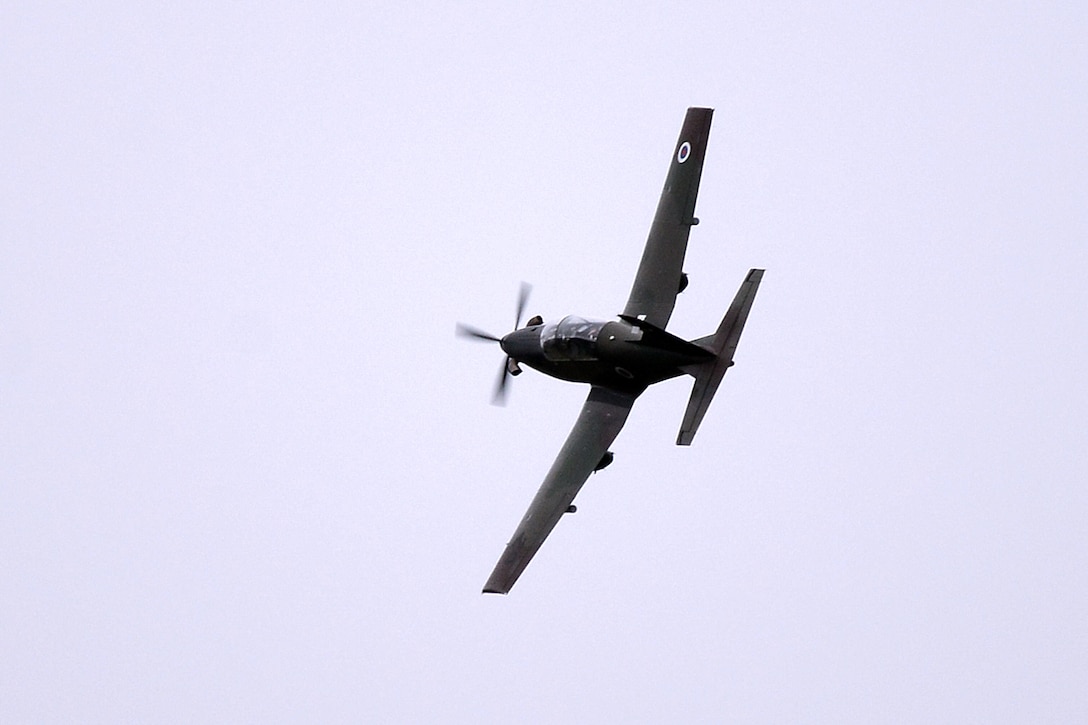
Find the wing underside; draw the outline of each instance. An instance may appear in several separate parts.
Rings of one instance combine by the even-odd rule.
[[[694,212],[713,113],[713,109],[689,108],[670,162],[669,170],[624,314],[643,319],[660,328],[665,328],[671,315],[680,286],[684,257],[691,227],[697,223]]]
[[[484,588],[485,593],[508,593],[537,551],[568,508],[623,426],[637,395],[620,393],[599,387],[593,387],[572,430],[523,518],[506,547]]]

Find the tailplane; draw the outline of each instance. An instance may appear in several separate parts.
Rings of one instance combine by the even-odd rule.
[[[710,350],[715,354],[715,359],[689,367],[686,371],[696,378],[677,440],[677,445],[690,445],[699,426],[728,368],[734,364],[733,357],[763,274],[763,269],[751,269],[714,335],[696,340],[693,343]]]

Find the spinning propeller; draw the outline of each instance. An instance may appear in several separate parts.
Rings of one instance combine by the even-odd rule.
[[[492,398],[492,403],[496,405],[504,405],[507,380],[512,375],[520,374],[521,370],[517,366],[517,362],[508,355],[504,359]],[[502,338],[495,336],[471,326],[458,323],[456,330],[458,336],[471,338],[491,342],[497,342],[502,346]],[[514,330],[519,328],[527,299],[532,286],[523,282],[520,287],[516,310]]]

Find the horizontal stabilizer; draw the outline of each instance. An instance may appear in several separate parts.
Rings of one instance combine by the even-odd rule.
[[[763,269],[751,269],[713,337],[700,339],[698,343],[708,345],[716,355],[714,360],[693,367],[689,370],[696,378],[677,441],[677,445],[690,445],[699,426],[726,372],[733,364],[733,357],[763,274]]]

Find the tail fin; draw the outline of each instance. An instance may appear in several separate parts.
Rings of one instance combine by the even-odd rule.
[[[693,342],[713,350],[716,358],[693,367],[689,371],[696,378],[677,440],[677,445],[690,445],[699,426],[728,368],[733,365],[733,357],[763,274],[763,269],[751,269],[714,335]]]

